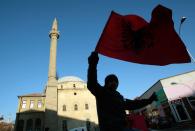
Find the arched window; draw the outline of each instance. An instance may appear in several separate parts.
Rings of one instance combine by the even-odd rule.
[[[91,126],[89,118],[88,120],[87,118],[86,123],[87,131],[90,131],[90,126]]]
[[[89,105],[87,104],[85,104],[85,109],[88,110],[89,109]]]
[[[40,100],[38,100],[37,107],[40,108],[42,107],[42,101]]]
[[[66,105],[63,105],[63,111],[66,111]]]
[[[78,109],[78,105],[76,103],[74,106],[74,110],[77,111]]]
[[[34,108],[34,100],[30,100],[30,108]]]
[[[18,123],[17,127],[17,131],[23,131],[24,129],[24,120],[19,120]]]
[[[23,109],[26,108],[27,102],[28,101],[24,100],[22,102],[22,107]]]
[[[62,123],[62,127],[63,131],[68,131],[67,126],[67,120],[63,120]]]
[[[35,122],[35,131],[41,131],[41,119],[37,118]]]
[[[33,129],[33,120],[32,119],[28,119],[27,122],[26,127],[26,131],[32,131]]]

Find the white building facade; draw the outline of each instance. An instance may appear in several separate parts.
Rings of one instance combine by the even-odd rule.
[[[190,71],[192,72],[189,72],[170,77],[163,79],[162,79],[157,82],[143,94],[141,95],[141,99],[145,98],[149,98],[149,97],[152,93],[156,92],[156,93],[158,97],[158,102],[154,102],[146,107],[139,110],[137,111],[141,112],[147,116],[145,117],[155,117],[153,116],[166,117],[167,119],[171,119],[176,122],[193,121],[195,120],[195,71]]]

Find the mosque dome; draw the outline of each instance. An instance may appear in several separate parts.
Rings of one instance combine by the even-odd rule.
[[[60,83],[65,82],[84,82],[81,78],[74,76],[64,76],[66,77],[62,77],[58,79],[59,84]]]

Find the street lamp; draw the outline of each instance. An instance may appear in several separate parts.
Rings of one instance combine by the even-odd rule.
[[[176,82],[171,82],[171,85],[182,85],[186,87],[192,91],[192,95],[195,95],[195,89],[192,88],[195,86],[195,82],[192,86],[187,85],[189,84],[182,83],[178,82],[180,83]]]
[[[171,81],[171,85],[183,85],[193,91],[194,94],[195,92],[195,90],[190,86],[184,83],[172,82]]]
[[[184,17],[181,17],[179,28],[179,34],[180,36],[181,26],[187,18],[183,16]]]
[[[195,87],[195,82],[194,84],[192,87],[190,86],[184,83],[182,83],[172,82],[171,85],[183,85],[189,89],[192,90],[194,96],[195,94],[195,90],[192,88],[194,85]],[[191,103],[188,97],[186,97],[192,109],[195,110],[195,106],[191,104]]]

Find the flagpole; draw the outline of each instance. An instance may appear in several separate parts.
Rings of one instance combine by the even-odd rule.
[[[180,32],[181,34],[181,27],[184,22],[187,18],[183,16],[180,21],[179,30],[179,35],[181,38]],[[189,51],[188,48],[186,48],[189,55],[192,61],[192,63],[195,63],[195,60],[192,55]]]

